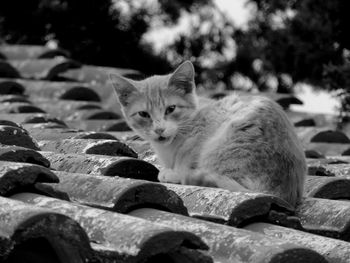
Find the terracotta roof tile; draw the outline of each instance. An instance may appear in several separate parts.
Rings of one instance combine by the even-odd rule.
[[[3,161],[16,162],[20,162],[36,164],[46,167],[50,167],[50,162],[45,158],[38,152],[34,150],[27,148],[11,145],[9,146],[5,145],[1,145],[0,150],[0,160]]]
[[[58,182],[58,177],[47,168],[38,165],[26,163],[14,162],[0,161],[0,196],[8,196],[14,193],[23,191],[24,189],[31,190],[35,191],[35,183],[45,182],[54,183]]]
[[[64,72],[59,74],[59,76],[72,80],[91,83],[91,82],[106,83],[108,80],[108,73],[118,74],[127,77],[136,79],[142,77],[142,74],[138,71],[130,69],[117,68],[103,67],[88,65],[84,65],[78,69],[69,69]]]
[[[319,253],[326,258],[328,262],[332,262],[347,263],[350,257],[350,243],[335,239],[331,238],[324,237],[319,235],[312,234],[297,230],[293,229],[265,223],[253,223],[243,228],[253,231],[272,237],[277,238],[298,244],[306,247],[315,251]]]
[[[312,251],[287,242],[289,241],[268,237],[265,235],[254,234],[253,232],[240,229],[234,227],[230,227],[192,218],[147,208],[134,210],[129,214],[171,227],[177,230],[189,231],[201,237],[209,246],[209,252],[215,262],[234,262],[241,263],[258,262],[263,259],[263,262],[285,262],[289,260],[297,262],[326,262],[324,258]]]
[[[341,239],[346,241],[350,241],[350,202],[346,201],[330,200],[326,199],[312,198],[308,198],[303,201],[303,203],[297,207],[296,214],[300,219],[301,224],[304,230],[317,234],[334,238]]]
[[[309,176],[306,178],[305,191],[304,190],[305,196],[329,199],[346,199],[350,200],[350,177],[346,178],[326,176]]]
[[[0,77],[3,78],[20,78],[21,76],[18,70],[14,67],[8,62],[0,59]]]
[[[40,150],[36,142],[24,129],[16,127],[10,126],[0,125],[0,144],[11,145],[15,145],[24,147],[36,150]]]
[[[139,179],[144,179],[152,181],[157,181],[158,169],[151,164],[142,160],[129,157],[117,157],[86,154],[64,154],[48,152],[39,152],[51,162],[51,168],[59,171],[63,171],[75,173],[96,174],[110,176],[118,176]]]
[[[205,243],[195,235],[189,232],[181,231],[176,231],[138,218],[76,204],[65,201],[28,193],[22,193],[11,197],[18,200],[55,211],[70,217],[78,222],[83,227],[92,243],[102,244],[104,246],[115,252],[116,259],[135,262],[149,258],[157,254],[165,254],[171,251],[175,251],[181,247],[196,248],[206,249]]]
[[[66,262],[80,262],[85,261],[91,257],[91,249],[88,238],[85,232],[78,223],[69,217],[58,213],[52,210],[39,208],[22,202],[7,198],[0,197],[0,258],[3,260],[7,259],[12,262],[18,262],[24,258],[28,258],[31,253],[37,262],[55,262],[59,261]],[[54,251],[52,247],[58,248]]]
[[[6,76],[1,75],[1,65],[0,67],[0,78],[1,76],[0,83],[0,94],[10,94],[14,95],[18,94],[22,95],[25,91],[25,87],[15,79],[6,79]],[[0,62],[1,64],[1,60]]]
[[[294,210],[285,202],[275,196],[258,193],[238,193],[220,189],[159,183],[157,177],[160,166],[149,144],[130,131],[122,117],[111,87],[106,76],[108,71],[138,78],[141,74],[135,71],[85,65],[63,58],[48,59],[12,60],[7,62],[0,61],[0,119],[0,196],[0,213],[4,213],[5,219],[13,215],[11,204],[15,207],[23,207],[23,216],[31,210],[48,224],[40,224],[40,228],[29,228],[28,242],[24,238],[13,244],[14,236],[2,238],[2,234],[16,229],[7,223],[3,225],[0,214],[0,260],[6,259],[9,252],[16,260],[28,252],[37,257],[49,259],[54,253],[46,254],[36,248],[42,245],[47,252],[55,252],[59,257],[57,261],[72,262],[139,262],[143,260],[162,262],[212,262],[266,262],[349,262],[350,202],[331,199],[349,199],[350,175],[350,158],[342,155],[349,147],[349,134],[336,132],[330,116],[299,113],[287,111],[288,115],[296,125],[298,134],[304,144],[309,174],[306,181],[304,202]],[[292,103],[301,103],[290,95],[266,94],[282,104],[286,108]],[[65,232],[61,239],[57,238],[64,231],[62,222],[72,225],[77,237]],[[48,113],[30,113],[31,109],[40,109]],[[36,58],[39,51],[34,48],[29,53]],[[55,245],[48,243],[49,238],[55,238]],[[26,222],[36,222],[31,216]],[[207,244],[210,250],[204,253]],[[28,79],[18,79],[20,75]],[[57,229],[52,228],[57,223]]]
[[[56,78],[59,74],[69,69],[73,68],[77,68],[82,65],[76,61],[62,57],[58,57],[51,59],[40,59],[34,60],[36,59],[18,60],[7,60],[8,63],[18,71],[21,77],[29,79],[35,79],[52,80]]]
[[[72,153],[95,154],[111,156],[127,156],[137,158],[137,154],[130,148],[125,144],[121,142],[114,140],[88,139],[63,139],[65,140],[54,141],[50,140],[44,141],[39,141],[38,144],[41,150],[59,153]]]
[[[188,214],[181,198],[171,190],[160,184],[143,180],[136,180],[128,178],[116,177],[110,177],[95,175],[88,175],[84,174],[55,171],[55,175],[59,178],[60,182],[56,184],[48,184],[53,188],[67,193],[71,200],[74,200],[80,203],[104,209],[111,210],[122,213],[126,213],[136,208],[142,207],[142,205],[149,207],[156,207],[160,209],[186,215]]]
[[[246,224],[254,218],[260,217],[261,218],[268,218],[270,211],[274,209],[279,212],[280,211],[288,213],[293,210],[289,204],[282,200],[274,196],[258,193],[250,193],[232,192],[222,189],[193,186],[188,186],[172,184],[163,184],[165,185],[181,197],[191,216],[211,221],[218,222],[234,226],[238,226]]]

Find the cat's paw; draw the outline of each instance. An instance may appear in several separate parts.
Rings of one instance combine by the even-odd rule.
[[[183,183],[184,184],[188,185],[192,185],[208,187],[212,187],[216,188],[219,187],[217,183],[216,177],[209,173],[201,171],[194,171],[194,172],[188,175],[185,179]]]
[[[181,179],[178,173],[171,169],[161,169],[158,175],[158,179],[160,182],[169,183],[174,183],[179,184],[181,183]]]

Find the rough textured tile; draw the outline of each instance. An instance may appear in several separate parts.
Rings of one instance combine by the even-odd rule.
[[[135,210],[130,212],[131,215],[135,216],[168,226],[177,230],[189,231],[201,237],[209,246],[209,252],[215,262],[234,262],[238,263],[261,262],[326,262],[323,257],[316,253],[299,245],[295,245],[285,240],[278,239],[258,234],[242,229],[221,225],[192,218],[146,208]]]
[[[15,192],[19,192],[25,189],[30,189],[35,190],[35,184],[40,182],[57,183],[58,179],[56,175],[52,173],[49,169],[38,165],[25,163],[13,162],[0,161],[0,195],[5,196]]]
[[[54,210],[72,218],[81,224],[90,238],[90,242],[100,244],[113,250],[118,254],[117,258],[128,261],[137,262],[153,257],[158,254],[165,254],[172,252],[181,247],[187,247],[195,249],[206,249],[207,247],[203,241],[192,233],[183,231],[176,231],[138,218],[120,214],[113,212],[92,208],[34,194],[27,194],[23,193],[15,196],[13,198],[38,206]]]
[[[304,194],[308,197],[312,197],[328,199],[350,199],[350,179],[337,177],[321,176],[307,176],[305,184]]]
[[[292,211],[292,209],[288,203],[276,197],[269,195],[258,193],[231,192],[223,189],[181,185],[171,184],[163,184],[165,185],[181,197],[191,216],[203,219],[226,224],[233,226],[239,226],[250,220],[254,220],[254,218],[267,218],[271,210],[275,209],[278,211],[285,212]]]
[[[39,153],[38,152],[31,149],[26,148],[17,146],[12,146],[0,145],[0,161],[19,162],[37,164],[46,167],[50,167],[50,162]]]
[[[348,263],[350,258],[350,243],[339,240],[334,239],[308,233],[301,231],[296,230],[275,225],[264,223],[254,223],[244,227],[246,229],[260,233],[261,233],[270,237],[276,238],[294,243],[299,245],[304,246],[315,251],[324,256],[326,260],[330,263]]]
[[[42,209],[31,206],[21,202],[6,198],[0,197],[0,259],[3,260],[7,257],[14,262],[20,262],[24,257],[28,258],[29,254],[41,262],[54,260],[62,262],[85,262],[91,255],[91,249],[87,235],[78,223],[66,216],[57,213],[49,209]]]
[[[303,203],[297,207],[296,214],[300,219],[301,224],[304,230],[321,235],[344,240],[350,241],[350,202],[346,201],[340,201],[324,199],[314,198],[308,198],[303,201]]]
[[[11,126],[6,126],[0,125],[0,142],[1,144],[10,145],[15,145],[36,150],[40,150],[35,140],[23,129]]]
[[[70,68],[76,68],[82,66],[76,61],[71,60],[63,57],[59,57],[51,59],[40,59],[34,60],[36,59],[20,60],[8,60],[9,63],[19,72],[22,77],[30,79],[30,78],[39,79],[45,79],[50,80],[55,78],[60,73]]]
[[[59,172],[55,172],[60,181],[58,184],[48,184],[54,188],[62,192],[66,192],[71,199],[81,203],[100,208],[125,213],[137,207],[157,207],[164,210],[171,211],[175,213],[187,214],[187,210],[184,205],[180,197],[163,185],[146,181],[117,177],[108,177],[73,173]]]
[[[53,169],[60,171],[75,173],[81,173],[102,175],[111,176],[116,176],[153,181],[158,181],[158,176],[159,170],[151,164],[142,160],[129,157],[115,157],[85,154],[61,154],[49,152],[41,152],[41,154],[49,160]]]
[[[73,153],[94,154],[112,156],[126,156],[136,158],[138,157],[136,153],[124,143],[114,140],[88,139],[63,139],[65,140],[52,141],[54,140],[39,141],[38,144],[41,150],[59,153]]]

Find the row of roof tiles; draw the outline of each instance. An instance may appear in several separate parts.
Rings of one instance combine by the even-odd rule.
[[[66,64],[67,58],[39,60],[44,51],[23,51],[29,47],[13,46],[20,51],[18,55],[8,46],[0,50],[6,60],[0,63],[0,128],[0,258],[9,262],[21,262],[25,256],[36,262],[165,262],[349,262],[350,258],[350,192],[349,159],[337,151],[331,159],[329,152],[321,151],[319,145],[326,144],[323,149],[328,149],[337,144],[344,145],[350,142],[347,136],[328,127],[312,127],[327,122],[321,115],[306,121],[291,113],[291,119],[298,125],[297,131],[307,150],[309,173],[306,184],[304,202],[295,210],[282,200],[274,196],[257,193],[240,193],[219,189],[158,183],[157,177],[159,164],[149,145],[131,132],[122,118],[118,109],[106,110],[105,102],[112,92],[105,82],[108,69],[90,66],[80,66],[73,69],[62,65],[48,73],[60,61]],[[274,95],[274,99],[286,109],[290,103],[302,103],[293,97],[284,95]],[[19,74],[10,76],[1,64],[11,66]],[[87,82],[83,83],[63,81],[67,78]],[[210,94],[214,99],[226,94]],[[61,82],[47,81],[58,78]],[[14,59],[27,59],[13,63]]]

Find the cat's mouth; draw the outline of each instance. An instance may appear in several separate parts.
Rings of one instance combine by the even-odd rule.
[[[159,136],[157,139],[158,142],[164,143],[169,141],[170,139],[170,137]]]

